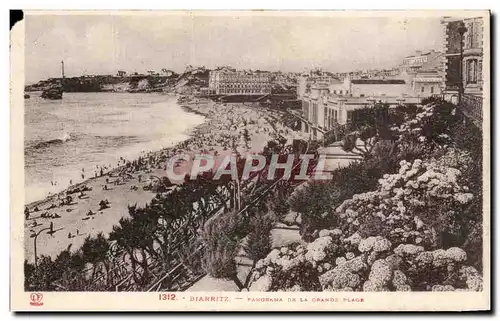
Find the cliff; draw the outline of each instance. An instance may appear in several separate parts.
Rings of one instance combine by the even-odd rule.
[[[204,68],[193,68],[191,67],[181,74],[172,73],[167,76],[163,75],[140,75],[118,76],[107,75],[85,76],[65,78],[50,78],[46,80],[42,80],[35,84],[26,86],[24,91],[41,91],[62,84],[64,92],[177,92],[181,93],[188,92],[195,92],[208,84],[208,75],[209,71]]]

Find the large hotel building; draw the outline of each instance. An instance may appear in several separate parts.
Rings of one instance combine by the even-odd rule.
[[[241,71],[223,71],[217,70],[210,72],[207,93],[214,95],[266,95],[271,93],[271,86],[270,75],[263,73],[249,73]]]

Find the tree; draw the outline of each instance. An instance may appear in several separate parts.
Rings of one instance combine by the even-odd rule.
[[[393,136],[391,130],[390,131],[391,124],[389,116],[389,108],[387,104],[378,103],[373,106],[353,111],[352,121],[347,126],[347,133],[344,138],[342,147],[345,151],[353,153],[361,156],[365,159],[371,157],[373,149],[378,142],[382,140],[392,140]],[[357,143],[361,141],[361,145]]]
[[[91,278],[90,281],[93,282],[97,269],[99,263],[103,264],[105,269],[106,277],[108,278],[109,266],[107,260],[107,256],[109,249],[109,244],[107,240],[104,236],[102,232],[99,232],[95,238],[88,236],[85,239],[83,244],[81,248],[84,261],[92,264],[93,265]],[[109,278],[106,282],[109,283]]]
[[[25,261],[24,267],[25,269],[25,288],[29,291],[52,291],[56,290],[55,282],[61,276],[56,274],[56,271],[54,263],[49,256],[41,255],[37,260],[37,269],[35,270],[34,266],[30,264]]]
[[[121,218],[118,225],[113,226],[113,230],[110,234],[109,239],[116,242],[119,247],[124,250],[125,254],[122,258],[125,262],[127,254],[131,264],[133,281],[137,284],[144,284],[149,275],[148,274],[147,257],[143,256],[141,261],[136,256],[136,251],[140,249],[140,245],[145,235],[140,232],[142,232],[132,218]],[[137,265],[140,264],[143,269],[142,275],[138,272]]]

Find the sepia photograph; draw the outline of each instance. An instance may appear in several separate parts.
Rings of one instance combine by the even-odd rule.
[[[490,12],[485,11],[65,11],[24,11],[24,19],[11,30],[11,202],[11,251],[12,309],[22,311],[73,310],[304,310],[393,310],[450,311],[490,309]]]

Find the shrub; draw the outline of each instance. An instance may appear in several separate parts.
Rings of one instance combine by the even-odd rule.
[[[458,184],[458,179],[461,174],[461,170],[449,166],[445,156],[437,160],[426,161],[416,160],[412,163],[401,161],[401,168],[397,174],[386,174],[379,182],[379,187],[375,191],[354,195],[352,199],[346,200],[336,210],[343,230],[353,233],[360,229],[369,230],[374,222],[374,217],[380,218],[382,227],[378,232],[385,231],[381,235],[396,243],[404,243],[411,242],[436,246],[444,244],[453,245],[463,244],[459,238],[463,226],[468,224],[463,219],[463,210],[474,197],[467,186]],[[463,156],[462,162],[467,162],[467,157]],[[451,240],[456,236],[458,240]],[[363,227],[368,225],[368,229]]]
[[[275,222],[269,215],[255,215],[250,220],[250,232],[247,237],[245,246],[244,247],[245,251],[250,259],[254,261],[258,260],[265,256],[270,252],[272,244],[271,231]]]
[[[296,192],[290,199],[291,208],[296,212],[301,214],[301,229],[300,233],[305,240],[310,239],[314,231],[319,228],[326,225],[330,225],[328,213],[331,209],[332,199],[334,199],[332,186],[328,182],[318,181],[312,181],[304,188]]]
[[[446,249],[427,250],[422,246],[411,244],[401,244],[397,246],[382,236],[363,238],[357,234],[345,237],[340,229],[322,231],[321,236],[308,246],[292,245],[271,251],[267,257],[257,262],[253,275],[250,290],[259,291],[340,291],[344,292],[363,291],[481,291],[483,279],[475,268],[466,265],[467,255],[461,248],[455,247]]]

